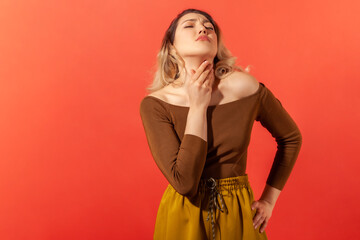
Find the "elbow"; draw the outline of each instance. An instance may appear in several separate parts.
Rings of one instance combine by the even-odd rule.
[[[191,198],[196,195],[198,185],[196,185],[195,181],[193,178],[185,177],[182,176],[178,173],[174,175],[174,176],[171,180],[171,182],[170,182],[174,189],[180,194],[187,197]]]
[[[297,126],[296,129],[289,134],[289,139],[293,141],[294,142],[301,144],[302,142],[302,134],[299,128]]]
[[[189,198],[194,198],[192,197],[196,196],[197,192],[197,185],[193,184],[192,185],[192,186],[184,190],[187,190],[183,192],[183,195]]]
[[[186,197],[191,198],[195,196],[197,192],[197,186],[195,184],[191,183],[182,183],[180,184],[176,184],[178,185],[174,186],[175,190],[180,194]]]
[[[302,144],[302,135],[299,129],[297,128],[296,130],[284,136],[276,138],[276,142],[277,141],[279,145],[287,145],[296,146],[300,148]]]
[[[292,139],[292,144],[291,144],[295,150],[295,151],[297,155],[300,151],[302,144],[302,135],[300,131],[297,131],[297,133]]]
[[[302,146],[302,136],[301,132],[297,129],[296,130],[285,136],[277,138],[277,146],[278,150],[282,152],[287,155],[290,154],[297,156],[299,153]]]
[[[300,148],[302,144],[302,134],[298,128],[296,135],[295,133],[294,141],[296,145],[297,143],[298,148]]]

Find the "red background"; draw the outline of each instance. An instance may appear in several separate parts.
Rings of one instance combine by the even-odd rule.
[[[35,239],[152,239],[157,210],[162,195],[168,183],[155,164],[149,150],[139,113],[140,100],[147,94],[145,88],[152,80],[152,71],[164,32],[174,17],[185,8],[198,8],[210,13],[223,31],[225,44],[238,59],[238,66],[253,65],[251,73],[274,93],[297,123],[303,135],[303,145],[293,172],[279,197],[266,230],[269,239],[359,239],[359,183],[359,104],[360,50],[359,15],[360,3],[356,1],[309,1],[293,2],[284,0],[270,1],[197,1],[139,1],[18,1],[2,0],[0,7],[0,240]],[[276,143],[269,133],[257,121],[254,125],[249,151],[247,170],[256,198],[260,197],[276,151]]]

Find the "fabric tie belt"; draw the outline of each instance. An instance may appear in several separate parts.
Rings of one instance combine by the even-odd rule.
[[[228,213],[228,210],[223,199],[222,194],[218,191],[217,186],[217,184],[214,178],[210,177],[212,178],[207,179],[206,184],[206,185],[210,190],[210,195],[208,211],[208,215],[206,221],[209,221],[209,216],[211,215],[212,236],[213,238],[214,239],[215,239],[215,235],[214,218],[213,213],[214,215],[214,206],[222,212]],[[218,202],[218,198],[220,199],[221,207],[220,209]]]

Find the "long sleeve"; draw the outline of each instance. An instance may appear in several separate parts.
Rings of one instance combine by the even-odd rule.
[[[297,125],[282,105],[279,99],[277,99],[271,91],[263,84],[264,88],[260,96],[260,102],[256,119],[256,121],[260,121],[261,125],[267,129],[275,139],[277,143],[277,151],[268,177],[266,183],[280,190],[283,190],[284,186],[288,179],[296,161],[302,144],[302,135]]]
[[[178,193],[188,197],[192,197],[196,194],[205,163],[207,154],[208,142],[196,135],[188,134],[184,135],[181,142],[175,130],[169,114],[165,106],[158,101],[152,98],[145,98],[141,101],[140,108],[140,113],[148,143],[152,156],[158,167],[169,182]]]

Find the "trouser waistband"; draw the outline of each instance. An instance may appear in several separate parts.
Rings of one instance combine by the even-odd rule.
[[[208,192],[215,188],[220,192],[226,191],[230,191],[236,189],[240,187],[247,187],[250,185],[247,174],[243,175],[242,175],[234,177],[224,178],[218,179],[210,177],[211,178],[201,178],[199,184],[199,191],[202,192]]]
[[[223,199],[222,195],[224,191],[231,191],[243,187],[249,187],[248,175],[246,174],[241,176],[226,178],[216,179],[211,177],[209,178],[201,178],[199,185],[199,193],[209,193],[209,197],[208,214],[206,221],[209,221],[211,216],[212,239],[215,239],[215,230],[214,213],[215,209],[219,209],[223,213],[228,213],[228,210]]]

